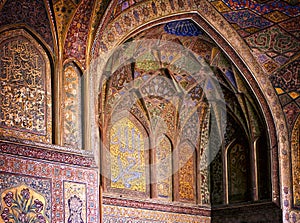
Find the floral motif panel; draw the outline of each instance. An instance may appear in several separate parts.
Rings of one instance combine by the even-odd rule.
[[[50,94],[51,90],[50,81],[51,75],[48,57],[42,47],[28,34],[22,30],[14,30],[1,34],[0,40],[0,102],[0,130],[2,135],[10,136],[38,141],[51,142],[51,99]]]
[[[63,96],[64,104],[64,117],[63,125],[64,131],[63,140],[65,146],[70,146],[76,148],[82,148],[82,107],[81,90],[82,84],[80,71],[75,65],[71,63],[66,66],[64,70],[64,82],[63,80],[64,92]]]
[[[0,199],[1,197],[0,206],[0,222],[16,221],[15,219],[21,220],[24,219],[40,220],[40,222],[51,222],[51,180],[46,178],[35,178],[23,175],[19,175],[9,174],[4,172],[0,172],[0,188],[2,188],[0,191]]]
[[[125,117],[114,123],[110,130],[110,169],[111,173],[110,180],[111,188],[124,189],[146,193],[146,180],[145,159],[146,161],[145,152],[145,148],[144,135],[134,123],[129,119],[129,118]]]
[[[25,185],[22,185],[17,187],[8,189],[2,192],[1,197],[1,208],[2,206],[1,214],[1,218],[5,222],[12,222],[10,221],[17,222],[39,222],[48,223],[49,221],[45,214],[46,199],[42,195],[35,191],[31,188]]]
[[[58,154],[48,153],[51,151],[44,147],[40,147],[34,150],[36,147],[18,145],[17,147],[7,142],[4,146],[2,142],[0,148],[2,153],[0,155],[0,195],[6,191],[24,185],[24,188],[30,188],[45,198],[44,208],[46,219],[49,219],[49,222],[68,222],[69,214],[68,210],[69,206],[68,201],[70,198],[70,208],[72,212],[80,212],[84,223],[98,222],[99,217],[98,170],[94,167],[90,167],[87,156],[78,156],[73,159],[70,153],[56,153]],[[17,156],[9,154],[11,150],[19,151],[24,156]],[[88,166],[83,166],[78,163],[71,162],[75,159],[82,164],[84,163]],[[47,157],[52,157],[54,160],[47,160]],[[17,190],[21,194],[23,187]],[[34,196],[33,202],[37,198],[41,201],[39,198]],[[80,204],[79,198],[82,202],[82,209]],[[0,209],[0,219],[1,217],[1,207]],[[75,221],[71,220],[72,223]]]

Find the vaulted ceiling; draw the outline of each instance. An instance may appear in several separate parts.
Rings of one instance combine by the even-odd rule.
[[[230,35],[235,35],[236,39],[241,39],[250,49],[251,53],[263,70],[266,76],[272,83],[280,100],[290,131],[300,111],[300,68],[299,64],[300,38],[300,4],[298,0],[277,0],[273,1],[263,0],[172,0],[165,1],[117,0],[112,1],[106,0],[38,0],[34,1],[22,0],[0,0],[0,28],[25,25],[39,36],[45,42],[53,56],[54,63],[63,63],[68,60],[75,60],[84,72],[87,68],[92,57],[100,51],[105,50],[120,41],[118,37],[130,33],[132,29],[153,20],[166,17],[168,15],[182,14],[191,11],[199,11],[202,17],[222,18],[219,22],[220,26],[231,27]],[[107,32],[107,26],[111,29]]]

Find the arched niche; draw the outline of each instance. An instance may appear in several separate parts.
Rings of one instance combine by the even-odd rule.
[[[234,142],[227,150],[226,153],[227,157],[225,158],[227,161],[227,167],[226,172],[228,181],[226,182],[228,186],[228,201],[230,204],[235,203],[251,201],[251,185],[250,170],[251,172],[250,165],[250,156],[249,145],[245,144],[245,142],[239,143]]]
[[[39,39],[24,29],[15,29],[1,32],[0,39],[0,80],[1,95],[0,100],[0,127],[1,135],[7,137],[19,138],[27,140],[52,143],[52,109],[51,86],[51,69],[50,58],[47,49]]]
[[[203,44],[203,46],[210,46],[210,44],[214,45],[210,55],[200,51],[206,47],[199,47],[198,49],[202,57],[209,61],[208,64],[215,67],[214,63],[210,64],[210,59],[215,59],[216,54],[220,53],[230,61],[230,65],[232,69],[227,70],[228,72],[224,73],[223,80],[219,79],[220,83],[224,81],[224,87],[231,89],[231,94],[235,97],[234,100],[240,106],[232,106],[230,112],[235,114],[236,118],[246,123],[242,125],[242,129],[249,138],[252,133],[250,130],[252,124],[257,124],[255,120],[252,119],[253,114],[259,114],[262,122],[266,122],[268,126],[266,129],[271,129],[270,133],[267,137],[268,142],[267,147],[273,147],[272,146],[276,137],[273,130],[274,124],[270,116],[270,111],[260,90],[251,73],[245,67],[242,60],[235,53],[228,44],[216,35],[209,25],[196,15],[188,15],[179,15],[175,18],[177,20],[189,18],[195,24],[199,25],[200,29],[205,29],[202,32],[208,36],[206,39],[208,43]],[[209,154],[208,158],[213,162],[213,158],[217,159],[220,158],[221,167],[217,166],[220,170],[220,182],[216,183],[221,186],[214,191],[221,189],[219,204],[228,204],[229,202],[225,198],[226,192],[228,196],[228,187],[222,185],[225,183],[224,178],[228,173],[223,174],[224,167],[223,169],[225,150],[226,144],[219,145],[221,144],[212,142],[211,145],[215,146],[215,150],[220,152],[213,155]],[[195,191],[196,195],[192,198],[184,199],[179,198],[178,193],[179,188],[178,179],[180,178],[174,179],[174,199],[178,201],[202,204],[208,204],[207,202],[210,198],[205,198],[199,202],[199,197],[202,193],[202,191],[208,195],[211,191],[207,188],[199,189],[201,186],[197,178],[201,178],[201,174],[206,177],[206,180],[209,181],[209,173],[197,173]],[[172,16],[171,18],[164,18],[159,21],[153,22],[147,27],[140,27],[135,31],[138,33],[128,35],[127,41],[134,40],[136,36],[140,36],[147,35],[153,38],[159,36],[159,33],[152,32],[156,26],[162,26],[172,20]],[[120,56],[119,61],[125,61],[127,60],[132,62],[138,64],[139,68],[147,69],[152,66],[158,68],[162,66],[158,63],[153,63],[149,62],[143,63],[139,61],[138,62],[123,52]],[[110,75],[113,66],[113,63],[110,64],[110,68],[102,70],[101,65],[105,61],[103,57],[96,61],[98,66],[92,66],[95,72],[102,75],[102,77],[106,75]],[[148,78],[154,81],[154,78],[149,77],[139,72],[135,72],[134,66],[128,67],[129,71],[130,69],[131,79],[127,82],[135,84],[134,80],[136,77],[143,78]],[[278,194],[278,186],[276,182],[276,175],[272,185],[274,199]],[[195,88],[195,90],[189,92],[192,97],[201,97],[201,90]],[[206,90],[211,90],[216,87],[213,81],[209,83],[207,81],[205,86]],[[199,148],[199,140],[193,137],[191,144],[195,147]],[[245,91],[253,93],[253,97],[248,98],[244,95],[239,92],[241,91]],[[165,55],[159,53],[155,55],[148,55],[143,58],[152,58],[156,56],[161,58]],[[272,165],[274,172],[278,172],[276,160],[274,158]],[[214,113],[216,120],[222,119],[222,112],[218,113],[220,114]],[[252,137],[251,140],[247,139],[249,143],[247,148],[252,152]],[[170,76],[174,75],[172,69],[166,68],[167,72]],[[198,172],[198,166],[197,159],[200,153],[198,153],[195,163],[196,167],[194,170]],[[101,79],[97,77],[94,82],[96,87]],[[215,126],[214,132],[220,132],[220,126]],[[173,141],[175,146],[179,142],[170,136]],[[110,92],[107,88],[100,93]],[[172,57],[166,57],[166,64]],[[250,108],[251,103],[255,104],[255,108]],[[177,165],[178,160],[174,159],[174,165]],[[176,136],[181,131],[174,131]],[[243,201],[254,200],[248,198],[243,200]],[[226,102],[230,103],[230,97]],[[177,41],[175,36],[172,40]],[[186,41],[187,45],[192,42]],[[182,130],[185,125],[181,124]],[[102,103],[102,99],[97,102]],[[187,131],[182,131],[184,135]],[[222,141],[219,137],[217,141]],[[255,168],[251,166],[251,171]],[[276,153],[275,148],[272,152]],[[198,136],[201,134],[198,130]],[[180,58],[179,56],[172,58]],[[160,64],[164,66],[164,62]],[[216,66],[221,71],[220,67]],[[102,114],[105,110],[99,113]],[[240,78],[233,78],[238,76]],[[244,113],[242,116],[240,112]],[[213,39],[209,39],[212,37],[213,35]],[[122,48],[125,45],[121,45]],[[104,56],[108,56],[105,53]],[[193,111],[191,108],[189,111]],[[205,183],[201,184],[205,186]],[[189,40],[191,41],[191,36]],[[237,202],[242,202],[241,200]],[[214,69],[214,71],[218,69]]]
[[[197,169],[196,159],[197,153],[195,148],[192,143],[188,141],[181,142],[177,147],[174,152],[174,166],[175,170],[174,179],[174,197],[175,201],[180,201],[180,202],[196,204],[197,200],[197,173],[196,169]]]
[[[124,20],[135,10],[143,7],[147,5],[151,6],[151,1],[148,1],[122,13],[124,14],[110,22],[106,28],[100,26],[101,32],[105,35],[99,35],[93,46],[93,56],[99,64],[98,56],[104,54],[112,49],[125,40],[131,37],[134,33],[143,31],[158,24],[173,20],[177,20],[189,18],[193,20],[202,27],[225,52],[237,67],[247,81],[260,105],[264,118],[267,122],[268,136],[270,143],[269,145],[272,149],[272,157],[271,162],[273,177],[271,178],[272,182],[272,197],[273,201],[279,204],[279,178],[278,153],[277,149],[288,143],[285,137],[277,144],[277,132],[285,132],[284,135],[286,135],[286,130],[283,115],[280,111],[279,102],[271,85],[266,79],[264,74],[244,42],[241,39],[235,40],[235,31],[216,13],[208,13],[207,8],[214,11],[208,3],[202,2],[203,7],[199,7],[196,3],[195,8],[196,12],[191,9],[185,9],[183,14],[175,14],[176,8],[172,9],[175,13],[171,15],[169,11],[164,11],[138,21],[134,21],[130,24],[124,22],[125,29],[122,29]],[[284,182],[288,185],[290,183],[286,173],[283,169]],[[275,129],[275,125],[282,128]],[[114,38],[107,37],[114,35]],[[269,94],[264,94],[261,89],[265,92]],[[207,16],[207,20],[202,18]],[[194,8],[194,5],[189,6]],[[143,24],[146,20],[147,22]]]
[[[101,172],[103,181],[104,191],[108,193],[118,194],[122,194],[122,196],[136,196],[145,198],[150,196],[149,179],[149,141],[147,132],[135,117],[125,112],[120,112],[117,116],[112,118],[104,134],[106,134],[102,146],[102,168]]]

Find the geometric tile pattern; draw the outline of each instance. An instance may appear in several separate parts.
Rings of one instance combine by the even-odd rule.
[[[276,23],[277,21],[277,23],[285,20],[289,18],[288,16],[283,13],[279,11],[274,11],[269,13],[265,15],[264,16],[264,17]]]
[[[284,29],[292,34],[298,38],[300,38],[300,16],[294,18],[292,18],[283,22],[279,23],[280,26]]]
[[[256,57],[258,62],[260,62],[260,57],[264,56],[268,58],[266,62],[261,63],[266,72],[270,74],[274,72],[277,69],[284,64],[297,53],[299,52],[300,48],[300,42],[292,35],[288,33],[278,26],[273,26],[260,32],[251,35],[245,38],[250,47],[254,50],[257,50]]]
[[[297,59],[275,73],[270,76],[270,79],[274,87],[279,87],[285,91],[286,92],[288,92],[295,91],[300,93],[300,59]]]
[[[300,59],[297,59],[278,71],[274,74],[269,77],[269,78],[276,90],[278,95],[285,114],[287,123],[290,131],[291,131],[294,123],[300,111]]]
[[[266,29],[265,30],[258,33],[252,35],[246,38],[247,43],[248,43],[251,48],[257,48],[263,52],[268,53],[272,53],[271,56],[283,55],[292,56],[299,51],[300,47],[300,43],[293,37],[277,26],[273,26],[273,27]]]
[[[226,19],[231,23],[235,23],[235,24],[239,25],[240,28],[247,28],[252,27],[261,28],[265,28],[273,24],[269,21],[258,15],[254,13],[249,10],[242,10],[240,11],[235,11],[227,12],[223,14]]]
[[[274,72],[284,64],[288,62],[300,49],[299,47],[300,37],[300,2],[291,0],[283,1],[278,0],[274,1],[266,0],[257,1],[253,0],[242,1],[236,0],[216,0],[211,3],[238,32],[246,41],[249,46],[253,51],[253,54],[267,74],[270,74]],[[266,58],[262,62],[262,57]],[[267,26],[269,29],[265,30]]]

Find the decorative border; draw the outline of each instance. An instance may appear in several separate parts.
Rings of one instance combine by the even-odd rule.
[[[106,223],[118,222],[129,223],[186,223],[211,223],[211,218],[206,216],[175,213],[160,211],[150,210],[135,208],[124,207],[108,205],[104,205],[103,210],[104,214],[103,215],[103,222]]]
[[[35,146],[25,145],[9,142],[5,142],[0,139],[0,153],[4,153],[13,155],[22,156],[30,158],[40,159],[50,161],[61,162],[59,163],[69,164],[87,167],[91,167],[96,168],[94,157],[90,156],[86,156],[69,153],[60,151],[50,150],[46,148],[39,148]]]
[[[124,199],[120,198],[110,197],[106,195],[103,195],[103,205],[109,205],[125,207],[137,208],[141,209],[157,211],[161,211],[175,213],[183,214],[196,215],[209,217],[211,216],[211,212],[210,208],[204,207],[194,206],[181,203],[174,203],[170,204],[156,203],[148,201],[144,200],[136,201],[138,200]]]

